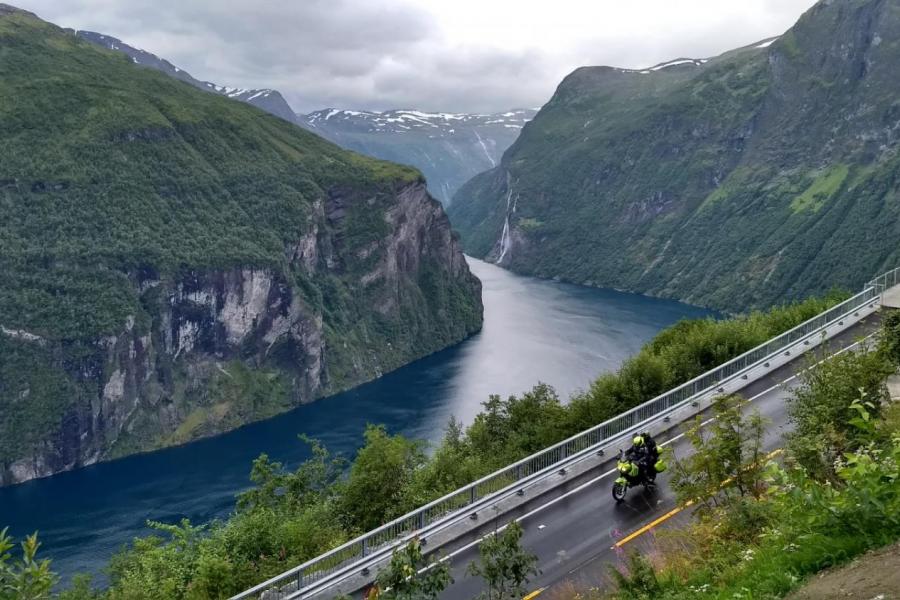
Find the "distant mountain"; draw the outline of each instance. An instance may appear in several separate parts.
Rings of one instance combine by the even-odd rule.
[[[447,205],[461,185],[477,174],[497,166],[504,152],[516,139],[523,126],[536,115],[537,109],[518,109],[496,114],[472,114],[432,113],[413,110],[396,110],[380,112],[326,109],[298,116],[301,125],[346,148],[379,158],[414,166],[425,174],[431,193]]]
[[[467,252],[522,273],[675,298],[725,309],[744,310],[822,292],[835,285],[854,290],[875,273],[900,263],[900,78],[900,2],[879,0],[823,0],[810,9],[789,32],[710,59],[681,59],[643,70],[583,66],[569,75],[505,155],[500,166],[471,180],[458,192],[449,209]]]
[[[504,152],[516,139],[520,130],[536,113],[537,109],[520,109],[494,114],[427,113],[415,110],[395,110],[384,112],[325,109],[308,114],[296,114],[279,91],[271,89],[246,89],[224,86],[196,79],[186,71],[151,53],[134,47],[114,37],[94,32],[78,30],[76,35],[97,45],[126,54],[134,63],[160,71],[200,89],[248,103],[292,123],[300,125],[345,148],[371,156],[413,166],[421,170],[427,179],[429,191],[446,206],[459,187],[474,176],[498,165]]]
[[[108,49],[122,52],[131,58],[134,63],[161,71],[175,78],[190,84],[200,89],[245,102],[290,122],[297,123],[297,118],[292,109],[277,89],[246,89],[227,87],[196,79],[186,71],[159,57],[147,51],[135,48],[114,37],[90,31],[78,30],[76,36]]]

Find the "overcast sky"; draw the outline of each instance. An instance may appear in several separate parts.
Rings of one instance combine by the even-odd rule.
[[[6,0],[62,26],[103,32],[167,59],[200,79],[234,87],[272,87],[280,90],[297,112],[329,107],[360,109],[416,108],[429,111],[488,112],[543,105],[566,74],[581,65],[606,65],[637,68],[679,57],[707,57],[778,34],[788,29],[815,0]]]

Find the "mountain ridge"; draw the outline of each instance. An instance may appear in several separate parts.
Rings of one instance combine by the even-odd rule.
[[[148,51],[136,48],[112,36],[85,30],[71,30],[79,37],[97,45],[129,56],[135,64],[158,70],[174,78],[206,91],[248,103],[292,123],[296,123],[296,117],[292,109],[279,91],[272,89],[250,89],[234,88],[196,79],[191,74],[168,61]]]

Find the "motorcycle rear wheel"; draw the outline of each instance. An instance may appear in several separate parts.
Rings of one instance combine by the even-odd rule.
[[[612,495],[615,501],[619,503],[623,501],[626,495],[627,488],[625,485],[618,483],[614,483],[612,490]]]

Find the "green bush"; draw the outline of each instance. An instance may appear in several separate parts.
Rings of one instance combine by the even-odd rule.
[[[835,463],[844,453],[853,450],[872,434],[857,427],[858,410],[854,406],[869,405],[873,417],[878,417],[886,395],[884,380],[894,369],[882,352],[861,350],[842,353],[813,368],[802,371],[797,375],[801,385],[793,389],[788,401],[790,422],[794,430],[787,436],[789,450],[794,458],[814,477],[835,481],[837,477]]]
[[[366,443],[354,460],[346,480],[340,487],[339,515],[349,530],[361,532],[373,529],[411,509],[408,492],[416,472],[420,470],[426,460],[422,443],[408,440],[400,436],[389,436],[383,427],[369,426],[364,434]]]
[[[717,507],[734,503],[740,506],[746,497],[758,499],[763,492],[762,477],[765,459],[762,449],[766,424],[757,411],[744,415],[746,402],[738,396],[724,396],[716,399],[713,405],[714,421],[706,426],[703,422],[704,417],[697,416],[685,433],[692,446],[692,451],[687,457],[678,457],[674,464],[672,483],[679,504],[696,503],[699,512],[707,514]]]
[[[626,565],[622,567],[611,567],[610,571],[612,575],[613,581],[617,588],[619,597],[623,600],[656,600],[663,590],[662,586],[652,565],[647,558],[636,552],[630,552],[628,556]]]
[[[521,541],[524,531],[522,527],[517,521],[512,521],[503,531],[490,534],[483,538],[479,545],[479,558],[468,566],[467,574],[483,579],[484,591],[478,596],[478,600],[518,600],[526,594],[526,586],[531,577],[540,573],[536,566],[538,561],[537,557],[522,547]]]
[[[682,321],[660,333],[635,356],[625,361],[618,373],[604,375],[597,379],[588,391],[573,398],[568,408],[569,424],[566,431],[571,434],[601,422],[652,398],[713,368],[761,344],[775,336],[802,323],[843,300],[843,295],[835,293],[823,299],[811,299],[774,308],[764,312],[754,312],[746,316],[723,320],[707,319]]]
[[[432,562],[422,551],[422,544],[418,539],[414,539],[405,546],[395,551],[392,555],[390,563],[378,574],[375,592],[368,597],[383,600],[434,600],[453,580],[450,574],[450,565],[446,562],[440,562],[426,571],[420,572]]]
[[[888,311],[883,315],[882,320],[883,325],[882,330],[882,334],[880,342],[882,350],[885,356],[894,365],[900,367],[900,311]]]
[[[27,537],[21,544],[21,556],[15,560],[11,552],[15,545],[4,528],[0,533],[0,600],[42,600],[49,599],[51,590],[57,579],[55,575],[50,571],[50,560],[38,560],[37,555],[40,546],[37,533]]]

